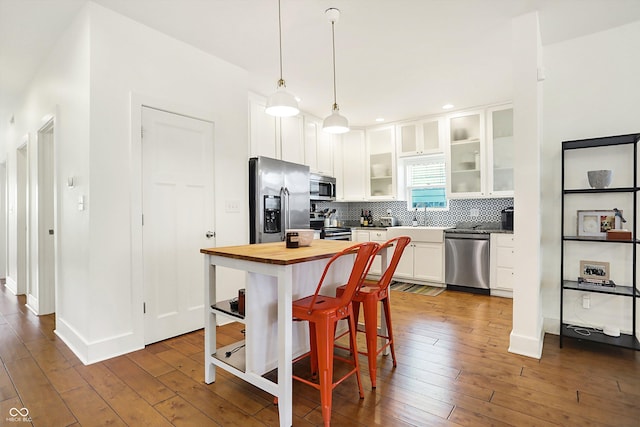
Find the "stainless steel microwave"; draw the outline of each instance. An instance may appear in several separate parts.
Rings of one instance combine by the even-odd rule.
[[[310,174],[310,200],[315,201],[335,201],[336,197],[336,178],[333,177],[315,174]]]

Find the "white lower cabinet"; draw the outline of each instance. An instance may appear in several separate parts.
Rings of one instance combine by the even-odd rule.
[[[445,265],[444,230],[449,227],[418,227],[399,226],[387,228],[387,238],[389,239],[400,236],[409,236],[412,240],[405,249],[394,274],[394,279],[406,281],[410,283],[423,284],[432,284],[436,286],[444,286],[444,269]]]
[[[513,276],[514,252],[514,239],[513,234],[492,233],[490,243],[490,287],[492,295],[507,297],[512,297],[513,285],[514,281]]]
[[[372,241],[378,243],[383,243],[387,241],[387,232],[384,230],[357,230],[357,229],[352,232],[352,240],[360,242]],[[370,269],[369,274],[376,275],[378,276],[382,274],[381,262],[381,258],[377,256],[372,265]],[[392,255],[392,251],[390,249],[388,253],[389,258],[388,260],[389,262]]]
[[[396,269],[394,278],[408,279],[412,281],[430,282],[439,284],[444,283],[444,247],[443,243],[438,243],[416,242],[412,241],[406,248]]]

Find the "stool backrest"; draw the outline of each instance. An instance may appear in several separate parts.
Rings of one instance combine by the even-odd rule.
[[[394,245],[394,251],[390,261],[388,262],[388,266],[378,281],[378,287],[381,289],[386,289],[390,284],[400,259],[406,247],[411,242],[411,238],[407,236],[398,236],[380,245],[380,246],[377,252],[388,249],[392,245]]]
[[[374,242],[363,242],[351,246],[336,254],[330,259],[325,268],[322,275],[310,304],[308,312],[313,311],[316,300],[322,286],[325,278],[332,264],[338,259],[346,255],[350,255],[355,253],[355,260],[344,292],[339,298],[342,305],[348,305],[351,301],[355,292],[359,289],[367,274],[372,263],[370,261],[374,256],[380,245]]]

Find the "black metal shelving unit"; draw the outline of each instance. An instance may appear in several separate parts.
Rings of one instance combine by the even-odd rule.
[[[562,187],[561,210],[561,225],[562,229],[560,273],[561,284],[560,303],[560,348],[563,344],[563,338],[567,337],[607,344],[636,350],[640,350],[640,342],[636,336],[637,305],[640,292],[637,287],[637,274],[636,269],[638,240],[636,232],[637,228],[638,193],[640,189],[638,185],[638,144],[640,140],[640,133],[562,142]],[[632,240],[607,240],[606,238],[565,235],[565,197],[573,195],[596,194],[611,194],[614,193],[626,193],[631,195],[633,200],[631,227]],[[633,186],[627,187],[596,189],[565,189],[565,158],[567,151],[611,146],[630,145],[633,151]],[[632,245],[632,284],[617,284],[613,286],[604,286],[564,279],[564,262],[566,246],[565,242],[587,242],[597,244]],[[589,335],[580,334],[580,329],[565,323],[563,314],[564,294],[568,291],[578,291],[613,295],[631,298],[632,302],[632,333],[613,337],[598,331],[591,330]]]

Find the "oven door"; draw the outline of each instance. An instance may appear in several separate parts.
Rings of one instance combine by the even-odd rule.
[[[330,240],[336,240],[351,241],[351,233],[350,229],[344,228],[323,228],[321,235],[321,239]]]
[[[326,235],[322,239],[329,240],[334,240],[351,241],[351,233],[335,233],[337,234]]]

